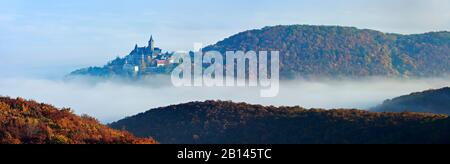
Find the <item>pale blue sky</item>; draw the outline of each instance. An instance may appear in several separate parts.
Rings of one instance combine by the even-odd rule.
[[[194,42],[201,42],[205,44],[212,44],[233,34],[246,30],[281,24],[341,25],[375,29],[381,31],[407,34],[434,31],[450,30],[450,1],[446,0],[187,0],[37,0],[0,0],[0,76],[40,76],[49,77],[62,75],[75,68],[92,65],[101,65],[117,56],[122,56],[129,52],[136,43],[144,45],[152,33],[155,37],[158,46],[166,50],[186,50],[191,48]]]

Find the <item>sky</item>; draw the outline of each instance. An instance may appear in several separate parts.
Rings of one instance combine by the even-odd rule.
[[[23,77],[58,78],[75,69],[87,66],[100,66],[118,56],[123,56],[133,49],[135,44],[145,45],[152,34],[155,38],[157,46],[169,51],[190,50],[194,43],[212,44],[225,38],[242,31],[276,25],[302,24],[354,26],[360,28],[368,28],[386,32],[408,34],[450,30],[450,1],[446,0],[257,0],[150,0],[41,0],[37,1],[23,0],[0,0],[0,77]]]

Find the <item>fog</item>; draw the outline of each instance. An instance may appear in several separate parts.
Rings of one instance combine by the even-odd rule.
[[[0,79],[0,96],[21,97],[51,104],[57,107],[70,107],[78,114],[87,114],[99,119],[104,124],[154,108],[193,101],[216,100],[231,100],[235,102],[246,102],[254,104],[295,106],[296,105],[308,108],[350,108],[367,109],[381,103],[385,100],[414,92],[450,86],[450,78],[396,80],[371,78],[363,80],[318,80],[314,81],[300,80],[281,82],[279,96],[272,98],[259,98],[260,88],[172,88],[170,81],[167,81],[162,77],[136,82],[113,80],[83,79],[61,80],[36,79],[18,78],[8,78]]]

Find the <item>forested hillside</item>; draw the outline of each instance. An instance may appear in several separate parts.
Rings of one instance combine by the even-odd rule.
[[[258,30],[254,30],[246,31],[230,37],[213,45],[204,48],[204,51],[217,50],[222,52],[242,50],[243,51],[266,51],[275,50],[280,51],[281,69],[281,76],[284,78],[303,77],[357,77],[376,76],[399,77],[426,77],[450,75],[450,32],[435,32],[423,34],[411,35],[389,34],[371,30],[363,30],[350,27],[293,25],[290,26],[280,26],[268,27]]]
[[[0,144],[154,144],[157,142],[150,138],[137,138],[127,132],[115,130],[101,124],[95,119],[88,116],[75,116],[70,109],[58,109],[50,105],[25,100],[20,98],[14,99],[4,97],[0,97]]]
[[[445,114],[450,115],[450,87],[440,89],[434,90],[430,90],[422,92],[412,93],[412,94],[399,97],[386,101],[381,105],[373,109],[375,111],[386,112],[384,111],[393,112],[403,112],[407,111],[412,112],[425,112],[439,114]]]
[[[206,102],[194,102],[150,110],[144,113],[118,121],[109,126],[118,129],[125,129],[141,137],[152,136],[161,143],[189,144],[193,143],[212,144],[222,143],[229,144],[303,144],[353,144],[392,143],[396,144],[403,143],[450,143],[450,121],[446,115],[440,115],[413,113],[374,113],[366,111],[341,109],[333,110],[313,109],[309,110],[299,107],[276,107],[217,101],[208,101]]]

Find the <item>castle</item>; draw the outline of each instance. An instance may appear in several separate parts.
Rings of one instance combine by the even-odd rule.
[[[155,41],[152,35],[146,47],[140,47],[136,44],[134,49],[129,55],[124,58],[123,69],[128,72],[143,74],[150,72],[155,72],[156,69],[164,67],[168,65],[173,64],[173,60],[172,59],[173,53],[162,53],[161,49],[155,46]]]
[[[164,52],[159,48],[155,46],[155,41],[152,36],[151,36],[147,46],[141,47],[136,44],[133,50],[129,54],[124,57],[118,57],[102,67],[91,67],[78,70],[71,73],[73,75],[82,75],[105,76],[116,76],[116,75],[124,77],[142,77],[147,75],[158,74],[166,74],[172,70],[176,65],[174,58],[174,53]]]

